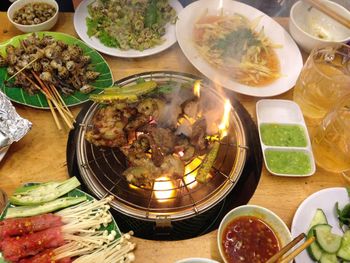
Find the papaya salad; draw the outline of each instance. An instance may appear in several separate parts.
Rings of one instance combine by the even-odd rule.
[[[123,50],[135,49],[141,51],[161,44],[165,41],[162,37],[166,34],[166,25],[169,23],[175,23],[176,17],[176,12],[167,0],[135,0],[131,1],[119,0],[96,0],[88,6],[88,10],[90,17],[87,18],[87,25],[88,29],[87,33],[89,37],[95,36],[99,39],[101,43],[108,47],[114,47]]]
[[[199,52],[207,62],[216,68],[231,76],[240,83],[251,86],[263,86],[268,84],[280,77],[280,68],[278,59],[274,49],[280,46],[272,43],[264,33],[264,29],[256,31],[259,18],[251,21],[242,15],[238,14],[232,15],[221,15],[217,16],[205,15],[200,18],[194,26],[193,36],[195,45]]]

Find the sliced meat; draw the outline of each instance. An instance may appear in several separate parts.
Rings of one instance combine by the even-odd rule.
[[[35,255],[46,249],[52,248],[56,248],[64,244],[64,240],[63,235],[61,231],[61,227],[54,227],[41,231],[17,237],[6,238],[2,243],[2,253],[6,261],[16,262],[23,258]]]
[[[58,260],[53,260],[53,258],[54,254],[53,249],[48,249],[34,256],[26,258],[20,260],[19,263],[54,263],[52,262],[59,263],[70,263],[73,261],[69,258],[66,258]]]
[[[44,214],[36,216],[23,218],[6,219],[0,222],[0,240],[2,240],[9,237],[18,236],[43,230],[53,227],[61,226],[62,222],[61,217],[57,216],[53,214]]]
[[[164,159],[164,161],[161,166],[162,174],[165,175],[165,174],[175,179],[181,178],[184,176],[185,168],[184,162],[179,158],[179,157],[171,155],[167,155]]]
[[[197,152],[201,152],[206,149],[207,145],[207,142],[205,138],[206,134],[206,129],[207,127],[206,120],[203,118],[198,120],[193,124],[192,129],[192,134],[190,139],[190,143],[195,147]]]

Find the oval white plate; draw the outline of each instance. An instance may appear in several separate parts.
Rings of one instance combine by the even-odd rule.
[[[336,213],[335,205],[338,201],[340,209],[350,202],[350,199],[345,188],[337,187],[335,188],[330,188],[324,189],[313,194],[304,200],[299,207],[296,212],[294,216],[292,224],[291,231],[293,238],[297,236],[302,232],[307,233],[310,224],[315,212],[318,207],[323,210],[327,218],[329,224],[333,227],[332,230],[333,233],[342,234],[338,221]],[[314,262],[309,256],[305,250],[295,258],[295,263],[312,263]]]
[[[290,36],[278,23],[268,16],[260,11],[250,6],[231,0],[200,0],[189,5],[180,13],[179,18],[176,24],[176,33],[179,44],[186,57],[197,69],[207,77],[218,84],[226,88],[242,94],[260,97],[265,97],[274,96],[286,92],[294,86],[303,65],[302,57],[298,47]],[[256,30],[259,31],[263,26],[266,36],[274,43],[282,45],[282,48],[274,49],[279,59],[281,70],[281,77],[272,83],[268,85],[260,87],[253,87],[241,84],[237,82],[232,78],[221,74],[220,70],[212,66],[201,56],[196,48],[192,39],[194,25],[198,19],[208,10],[208,14],[213,15],[217,15],[221,13],[221,7],[222,5],[224,14],[228,15],[236,13],[241,14],[252,20],[258,17],[262,17]]]
[[[162,37],[166,40],[162,44],[149,49],[143,51],[133,50],[133,49],[125,51],[115,48],[108,47],[104,45],[100,42],[98,38],[94,37],[90,38],[87,34],[87,30],[86,19],[89,15],[88,10],[88,5],[96,0],[85,0],[87,1],[82,1],[76,10],[74,16],[74,24],[75,30],[79,36],[86,44],[95,49],[105,54],[117,57],[130,58],[143,57],[155,54],[165,50],[171,46],[176,42],[175,25],[168,23],[166,27],[166,34]],[[179,1],[175,0],[171,0],[170,4],[176,11],[178,15],[183,8]]]

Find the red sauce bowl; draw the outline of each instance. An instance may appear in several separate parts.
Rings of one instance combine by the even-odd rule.
[[[273,212],[265,208],[254,205],[244,205],[231,210],[223,219],[219,227],[217,240],[220,254],[225,263],[256,262],[265,262],[281,248],[292,240],[291,234],[285,223]]]

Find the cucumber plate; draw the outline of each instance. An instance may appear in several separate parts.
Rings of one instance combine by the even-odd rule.
[[[350,240],[350,234],[346,234],[346,238],[340,227],[335,208],[336,202],[339,202],[339,206],[341,208],[350,203],[350,199],[345,188],[341,187],[334,188],[326,188],[311,195],[302,202],[298,208],[294,216],[291,227],[291,232],[293,237],[297,236],[301,233],[305,233],[311,235],[310,228],[314,225],[323,224],[327,224],[333,227],[330,232],[337,235],[342,236],[344,240]],[[322,262],[326,263],[331,261],[335,257],[330,255],[324,255],[321,261],[321,251],[323,255],[323,250],[320,251],[317,259],[314,259],[309,256],[309,251],[312,247],[315,250],[320,249],[317,242],[315,242],[306,250],[301,252],[295,259],[295,263],[305,263]],[[348,253],[350,249],[350,243],[345,243],[342,239],[342,243],[339,249],[335,254],[337,259],[336,263],[341,262],[337,253],[340,253],[344,259],[343,253]],[[350,262],[347,258],[344,262]],[[323,214],[318,210],[318,209],[322,210]]]

